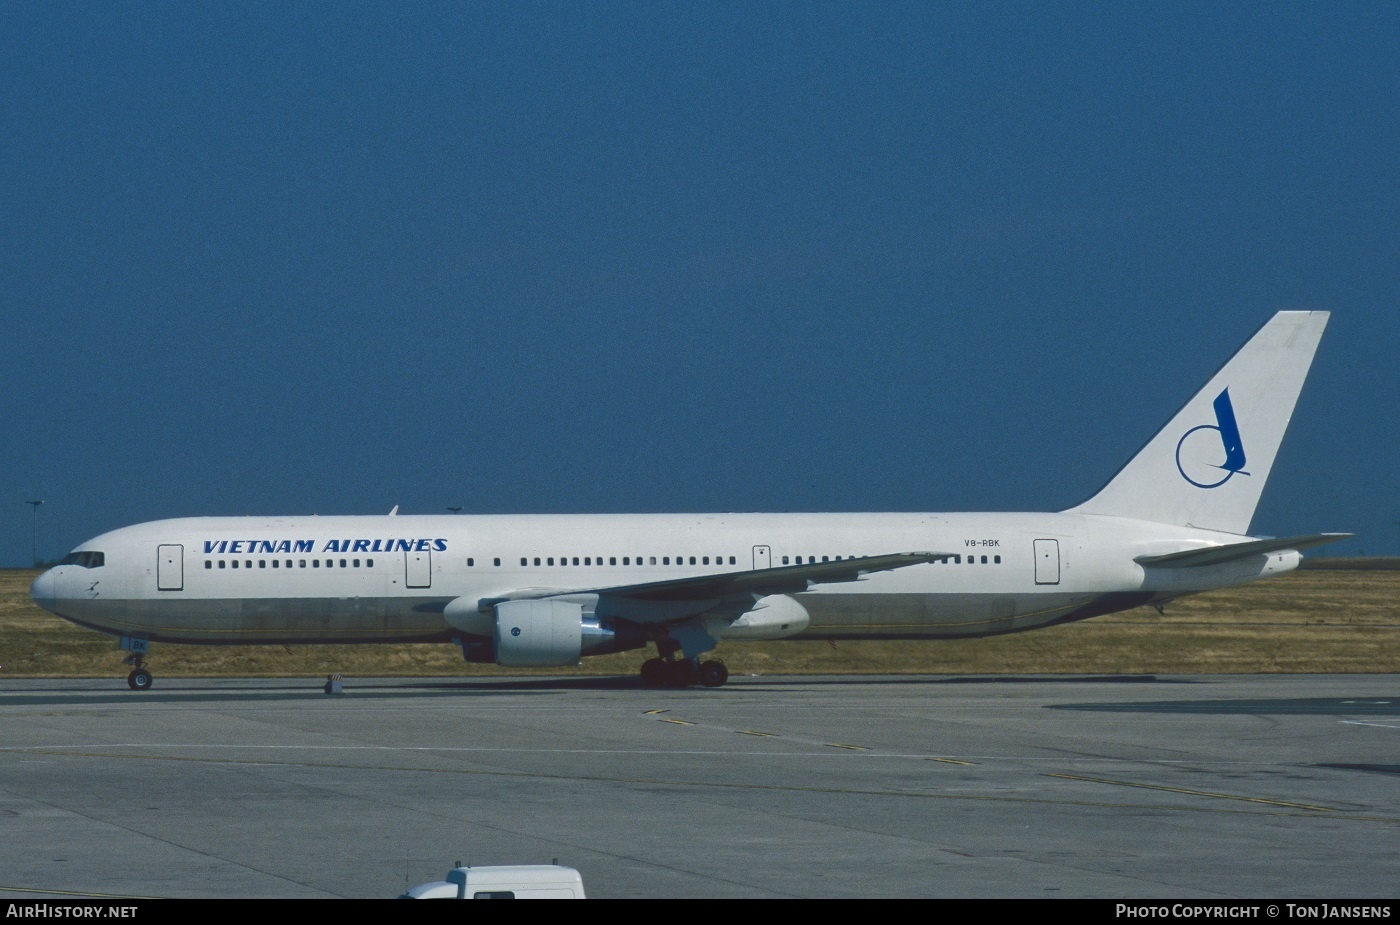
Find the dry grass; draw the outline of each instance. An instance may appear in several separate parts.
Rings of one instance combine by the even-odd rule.
[[[865,673],[955,674],[1384,673],[1400,671],[1400,571],[1307,570],[1240,588],[1192,597],[1168,606],[1165,616],[1147,608],[1038,631],[985,639],[914,642],[825,642],[729,643],[719,653],[736,674]],[[465,664],[454,645],[433,645],[281,647],[207,647],[156,645],[149,663],[159,677],[301,677],[338,672],[351,676],[408,676],[615,675],[635,673],[648,652],[639,651],[588,659],[578,668],[526,671]],[[125,674],[114,638],[78,628],[35,607],[27,597],[33,570],[0,570],[0,677],[101,677]]]

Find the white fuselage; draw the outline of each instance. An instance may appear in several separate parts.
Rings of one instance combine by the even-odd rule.
[[[657,655],[640,666],[644,686],[721,686],[729,675],[721,660],[699,658],[725,639],[976,637],[1020,631],[1115,612],[1293,570],[1306,550],[1345,534],[1260,538],[1245,536],[1328,317],[1326,312],[1279,312],[1265,324],[1100,491],[1075,508],[1057,513],[918,513],[395,516],[179,519],[140,524],[96,537],[35,579],[30,594],[39,605],[76,623],[123,637],[133,690],[145,690],[153,679],[142,663],[150,643],[360,643],[456,641],[466,660],[515,668],[575,665],[581,657],[655,645]]]
[[[979,636],[1012,632],[1082,618],[1244,582],[1296,567],[1300,555],[1290,550],[1215,566],[1166,569],[1139,566],[1133,557],[1238,542],[1236,535],[1102,515],[982,513],[954,514],[851,513],[845,514],[537,515],[190,518],[147,523],[109,532],[75,549],[101,555],[54,567],[35,580],[32,594],[40,606],[77,623],[112,634],[179,643],[331,643],[453,640],[467,623],[448,621],[443,612],[455,600],[489,615],[491,602],[514,596],[578,594],[680,578],[921,550],[950,554],[950,558],[867,575],[859,581],[817,584],[792,596],[811,619],[784,635],[829,638],[905,638]]]

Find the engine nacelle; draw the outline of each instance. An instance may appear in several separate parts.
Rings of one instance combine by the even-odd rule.
[[[499,665],[509,667],[554,667],[578,664],[583,652],[583,609],[580,604],[550,599],[506,601],[495,606],[496,622],[494,637],[496,661]]]
[[[581,656],[611,653],[644,647],[649,640],[644,630],[633,625],[616,626],[603,623],[593,614],[597,595],[571,595],[554,598],[505,601],[488,606],[486,601],[462,597],[449,602],[444,609],[445,622],[463,634],[454,638],[461,645],[464,659],[471,663],[495,663],[509,667],[554,667],[578,664]]]

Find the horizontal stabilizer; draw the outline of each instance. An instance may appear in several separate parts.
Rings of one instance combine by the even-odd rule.
[[[1134,561],[1141,565],[1152,567],[1177,568],[1216,565],[1269,553],[1286,550],[1300,551],[1354,536],[1350,533],[1326,533],[1321,534],[1265,539],[1226,545],[1191,549],[1161,555],[1139,556]]]

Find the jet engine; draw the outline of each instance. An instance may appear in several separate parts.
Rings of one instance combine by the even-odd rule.
[[[494,662],[505,667],[559,667],[577,664],[583,655],[603,654],[642,647],[647,641],[640,631],[625,629],[621,632],[601,624],[594,616],[590,607],[576,601],[560,599],[525,599],[499,602],[490,609],[494,619],[476,609],[473,603],[459,599],[448,604],[444,614],[454,627],[471,634],[473,638],[461,640],[464,658],[469,662],[484,663]]]
[[[494,636],[497,664],[508,667],[550,667],[577,664],[582,655],[582,605],[563,601],[546,599],[507,601],[495,606],[496,624]]]

